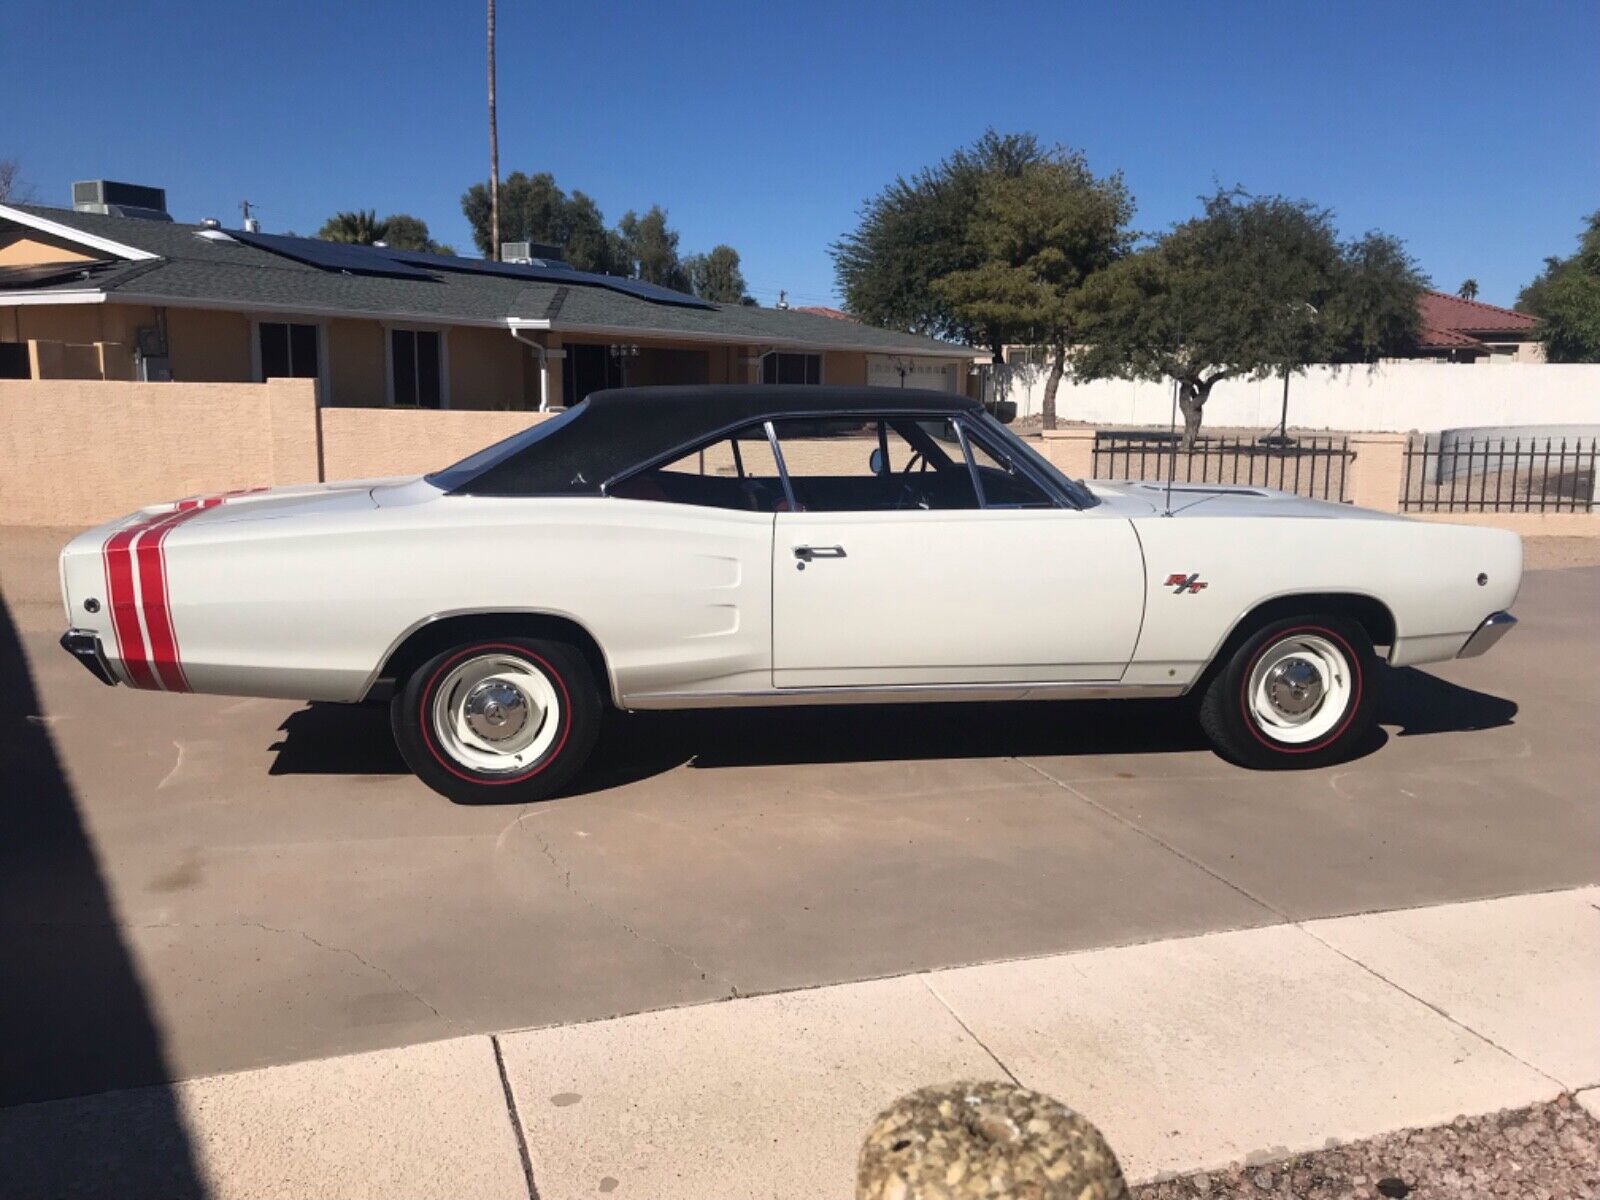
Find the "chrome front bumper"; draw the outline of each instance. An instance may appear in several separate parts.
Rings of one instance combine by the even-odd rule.
[[[110,668],[98,636],[92,631],[69,629],[60,640],[60,645],[87,668],[98,680],[114,687],[119,681]]]
[[[1517,619],[1507,612],[1495,612],[1487,617],[1469,638],[1457,654],[1457,658],[1471,658],[1483,655],[1502,639],[1517,623]]]

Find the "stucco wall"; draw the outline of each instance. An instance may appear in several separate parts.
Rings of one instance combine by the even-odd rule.
[[[548,417],[544,414],[528,412],[443,411],[414,409],[362,409],[330,408],[321,412],[324,473],[328,480],[419,474],[439,469]]]
[[[326,403],[330,406],[382,406],[387,404],[387,330],[377,322],[368,320],[333,319],[325,327],[328,385]]]
[[[450,376],[450,409],[455,410],[503,410],[519,408],[527,404],[523,360],[532,358],[532,350],[513,340],[509,330],[496,328],[452,327],[447,335]],[[532,383],[536,397],[537,379]]]
[[[14,266],[92,260],[97,256],[86,252],[80,247],[73,247],[63,241],[38,234],[24,234],[20,232],[0,235],[0,266]]]
[[[1505,363],[1482,365],[1405,362],[1375,367],[1315,368],[1290,380],[1289,423],[1300,428],[1380,432],[1433,431],[1461,426],[1593,423],[1600,420],[1600,365]],[[1164,382],[1101,381],[1077,386],[1064,379],[1056,400],[1060,420],[1108,426],[1166,426],[1171,416],[1171,386]],[[1214,427],[1265,428],[1279,423],[1283,393],[1281,378],[1258,381],[1229,380],[1217,385],[1205,408],[1205,424]],[[1043,378],[1014,384],[1009,397],[1019,402],[1019,416],[1038,412],[1043,392]]]
[[[252,377],[252,327],[249,319],[241,313],[210,310],[173,308],[166,311],[169,357],[174,380],[184,382],[249,382]]]
[[[315,396],[309,381],[287,380],[265,385],[0,380],[0,523],[89,525],[147,505],[206,491],[310,481],[318,479]]]

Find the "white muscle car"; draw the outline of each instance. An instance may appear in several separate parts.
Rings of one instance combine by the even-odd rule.
[[[589,756],[605,704],[631,710],[747,705],[1196,695],[1200,723],[1223,756],[1256,768],[1322,765],[1349,754],[1373,721],[1376,645],[1395,666],[1479,655],[1509,630],[1522,567],[1520,538],[1505,531],[1426,523],[1252,487],[1073,482],[973,402],[941,393],[888,389],[740,386],[607,391],[431,476],[198,497],[149,508],[77,536],[60,557],[69,649],[104,681],[149,689],[350,702],[389,699],[397,744],[419,778],[455,800],[538,799],[559,790]]]

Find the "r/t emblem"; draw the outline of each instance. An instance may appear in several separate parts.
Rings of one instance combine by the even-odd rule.
[[[1181,595],[1186,593],[1194,594],[1207,587],[1207,583],[1199,579],[1198,573],[1186,575],[1178,572],[1167,576],[1164,586],[1173,588],[1174,594]]]

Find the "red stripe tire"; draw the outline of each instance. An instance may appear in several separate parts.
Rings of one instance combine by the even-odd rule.
[[[1200,725],[1223,758],[1257,769],[1306,768],[1341,762],[1353,756],[1370,735],[1374,719],[1376,660],[1369,636],[1358,623],[1339,615],[1313,615],[1270,622],[1247,636],[1205,686],[1199,709]]]
[[[556,795],[585,764],[598,733],[602,709],[596,680],[583,654],[574,646],[555,640],[508,637],[476,639],[439,652],[412,670],[391,701],[391,723],[400,752],[420,781],[459,803],[524,803]]]

